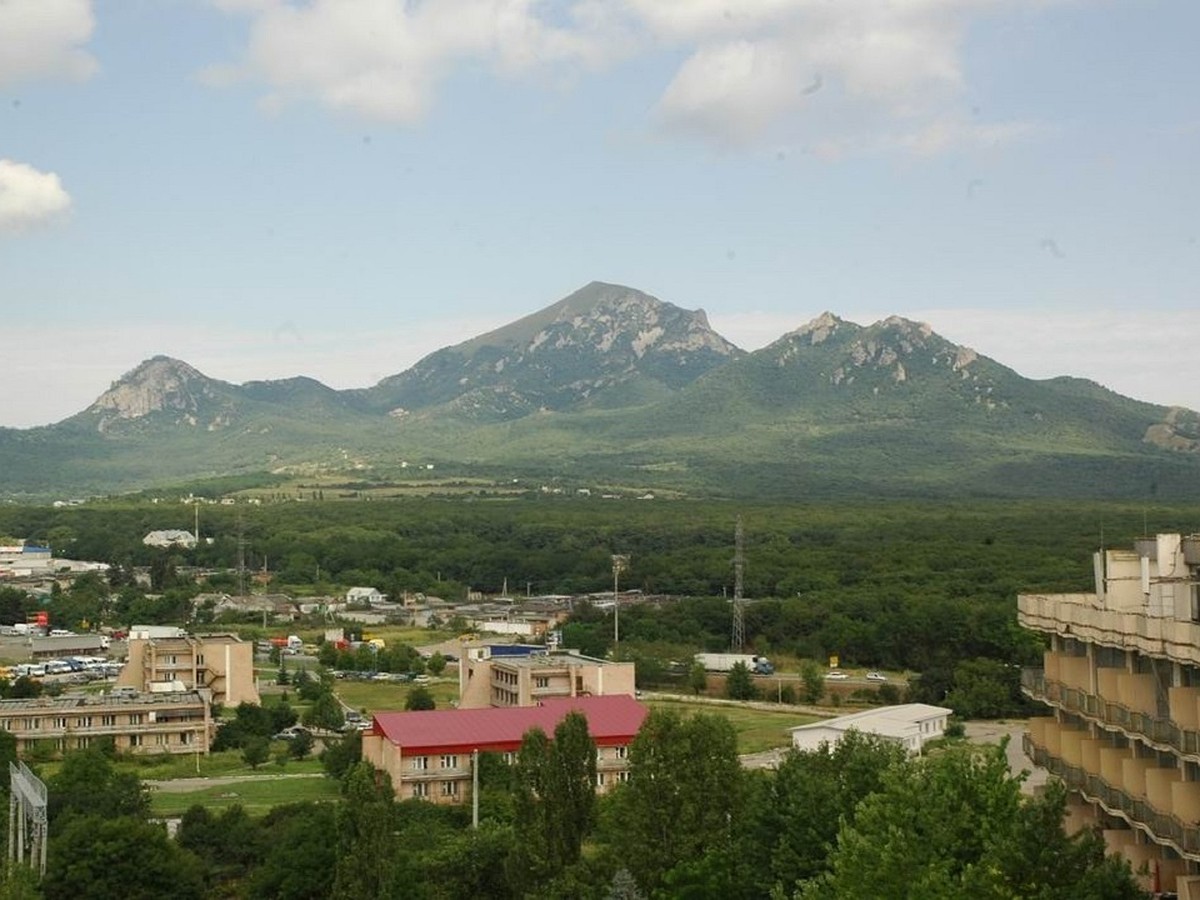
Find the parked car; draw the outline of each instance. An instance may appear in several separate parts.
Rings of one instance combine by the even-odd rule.
[[[832,671],[823,676],[827,680],[847,680],[849,676],[845,673],[840,671]]]
[[[874,682],[885,682],[889,679],[883,674],[876,671],[871,671],[865,675],[866,680]]]
[[[271,740],[291,740],[296,738],[302,733],[309,734],[308,729],[300,725],[292,725],[273,735]]]

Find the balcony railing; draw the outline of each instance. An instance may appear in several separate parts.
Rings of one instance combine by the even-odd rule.
[[[1183,755],[1200,757],[1200,732],[1182,728],[1171,720],[1159,718],[1088,693],[1054,680],[1046,679],[1042,669],[1024,669],[1022,673],[1022,688],[1030,697],[1081,715],[1098,723],[1116,728],[1130,736],[1139,737],[1152,743],[1167,747]]]
[[[1102,778],[1049,753],[1047,749],[1036,745],[1027,733],[1023,740],[1024,751],[1037,765],[1043,767],[1061,779],[1068,787],[1077,791],[1086,799],[1099,804],[1109,813],[1117,816],[1142,829],[1157,843],[1169,845],[1178,852],[1194,859],[1200,859],[1200,823],[1187,823],[1172,814],[1155,808],[1146,799],[1136,797],[1108,783]]]

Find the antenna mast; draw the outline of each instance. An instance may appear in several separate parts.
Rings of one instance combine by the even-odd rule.
[[[732,649],[739,652],[744,649],[745,638],[743,591],[743,578],[744,562],[743,541],[744,535],[742,517],[738,515],[735,526],[734,585],[732,628]]]

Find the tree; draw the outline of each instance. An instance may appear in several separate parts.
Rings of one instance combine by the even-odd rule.
[[[315,743],[312,734],[306,730],[300,730],[295,735],[288,743],[288,753],[293,759],[302,760],[306,758],[312,751]]]
[[[144,817],[149,807],[149,799],[136,774],[118,772],[108,758],[95,749],[86,749],[67,753],[57,774],[47,781],[50,822],[56,826],[60,819],[76,816],[102,815],[108,817]]]
[[[334,804],[314,803],[276,807],[263,818],[261,825],[263,832],[270,835],[261,864],[254,870],[249,880],[248,895],[256,900],[326,900],[330,895],[337,858],[336,842],[330,838],[336,832]]]
[[[1035,897],[1039,900],[1070,900],[1081,897],[1127,900],[1143,896],[1126,862],[1104,857],[1103,847],[1094,836],[1067,837],[1062,828],[1066,793],[1058,787],[1039,798],[1022,797],[1019,778],[1009,774],[1004,746],[955,745],[935,755],[890,768],[882,779],[881,789],[862,800],[852,818],[843,818],[825,875],[806,882],[800,895],[807,900],[850,900],[868,895],[915,900],[967,897]]]
[[[699,695],[706,691],[708,682],[707,671],[703,663],[698,660],[694,660],[689,669],[688,676],[688,684],[693,694]]]
[[[411,690],[406,698],[405,707],[406,710],[431,710],[436,708],[436,702],[431,692],[424,685],[418,685]]]
[[[579,860],[583,839],[593,825],[597,768],[595,744],[588,733],[587,718],[581,713],[573,710],[556,727],[552,743],[540,729],[532,729],[524,736],[515,767],[515,778],[517,783],[516,828],[524,837],[519,867],[531,871],[536,881],[554,877]]]
[[[426,668],[429,673],[434,676],[440,676],[445,670],[447,663],[446,658],[439,652],[434,651],[426,662]]]
[[[254,770],[270,758],[270,745],[266,738],[256,736],[248,739],[243,746],[242,755],[242,760]]]
[[[644,888],[652,890],[661,886],[664,874],[685,860],[696,860],[710,852],[723,852],[729,847],[741,812],[743,773],[738,759],[735,732],[726,717],[698,713],[685,720],[672,710],[651,710],[630,748],[630,779],[616,797],[608,838],[616,854]]]
[[[131,816],[73,816],[57,834],[52,828],[43,892],[46,900],[75,900],[80,897],[120,897],[129,900],[154,900],[167,896],[196,897],[205,896],[203,869],[198,858],[167,837],[166,829]]]
[[[741,700],[752,700],[757,698],[758,692],[749,669],[744,662],[738,661],[729,672],[726,679],[726,694],[730,699]]]
[[[800,664],[800,674],[803,690],[803,698],[806,703],[814,704],[819,702],[825,690],[824,678],[817,664],[811,660],[807,659]]]
[[[323,691],[304,714],[303,721],[305,725],[330,731],[338,731],[345,725],[345,718],[344,711],[340,703],[331,691]]]
[[[327,744],[320,757],[323,768],[330,777],[341,779],[357,763],[361,760],[362,742],[362,734],[357,729],[335,742]]]
[[[361,898],[396,896],[393,877],[397,852],[396,821],[392,783],[386,775],[379,779],[374,769],[368,762],[359,762],[347,773],[344,784],[345,801],[338,806],[336,831],[337,861],[331,897],[337,900],[357,900]]]

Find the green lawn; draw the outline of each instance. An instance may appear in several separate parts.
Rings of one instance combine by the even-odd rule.
[[[765,750],[790,746],[791,739],[787,729],[820,720],[818,716],[809,715],[783,709],[779,711],[758,709],[740,706],[697,703],[682,699],[678,700],[650,700],[645,702],[652,708],[664,708],[677,710],[686,715],[702,712],[720,715],[728,719],[737,733],[739,754],[760,752]]]
[[[154,791],[151,795],[151,810],[155,816],[171,816],[180,815],[193,805],[200,804],[212,811],[220,811],[234,805],[240,805],[251,815],[263,815],[275,806],[308,801],[332,801],[340,798],[339,784],[336,780],[325,777],[309,778],[279,778],[260,780],[242,780],[236,783],[213,786],[189,792],[168,792]]]
[[[334,686],[335,694],[352,709],[365,710],[369,713],[403,710],[409,693],[416,685],[404,683],[337,680]],[[425,686],[432,694],[439,709],[450,708],[451,702],[457,700],[458,692],[457,677],[435,679]]]

